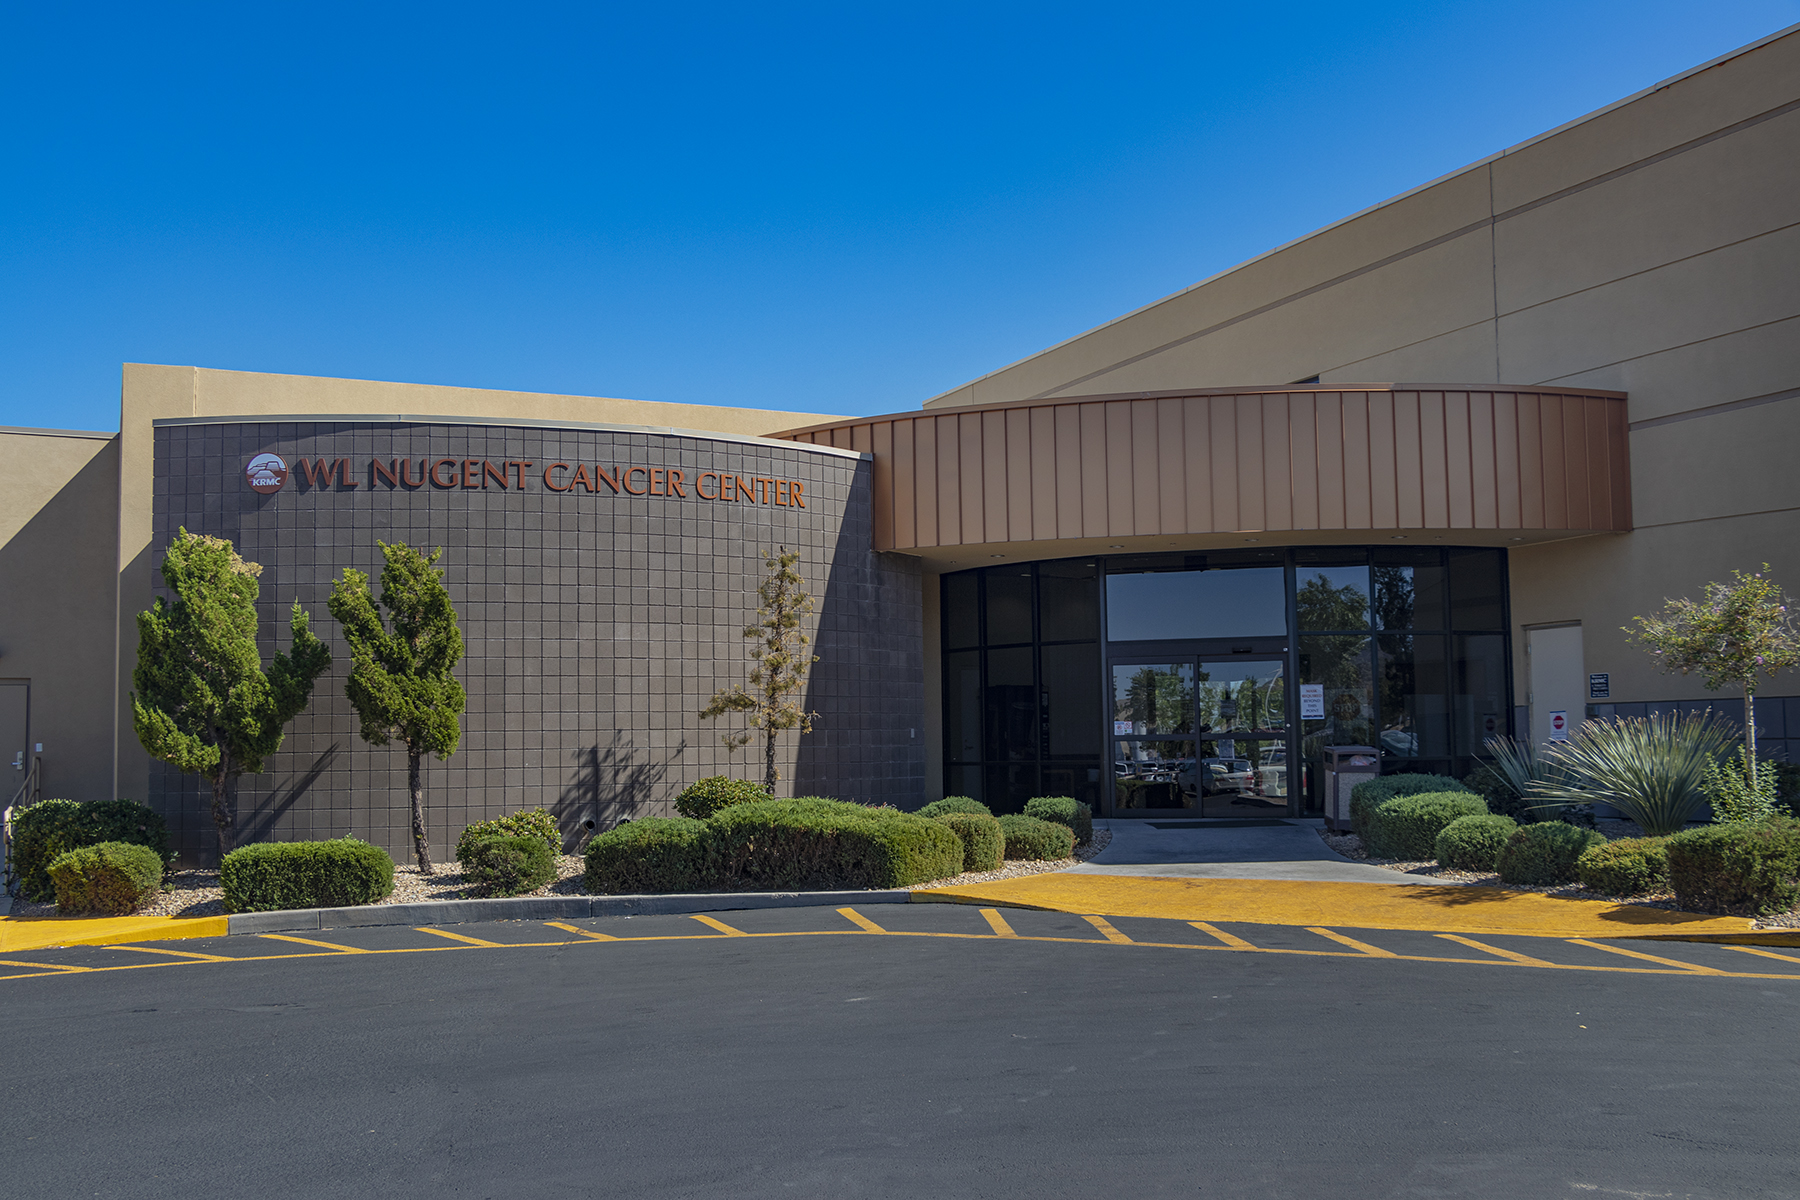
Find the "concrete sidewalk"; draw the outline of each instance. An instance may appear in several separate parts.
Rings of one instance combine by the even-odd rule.
[[[1095,827],[1110,829],[1113,839],[1104,852],[1067,874],[1261,880],[1301,880],[1319,882],[1357,882],[1382,885],[1444,885],[1438,881],[1354,862],[1331,850],[1319,836],[1322,820],[1292,819],[1253,824],[1207,823],[1172,815],[1166,819],[1101,821]]]

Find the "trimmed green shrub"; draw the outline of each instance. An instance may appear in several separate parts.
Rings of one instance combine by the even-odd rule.
[[[1073,831],[1077,844],[1087,844],[1092,838],[1091,810],[1088,805],[1066,797],[1040,797],[1028,800],[1023,815],[1067,826]]]
[[[976,872],[997,870],[1002,864],[1005,840],[999,821],[990,815],[960,812],[951,812],[931,818],[947,826],[958,836],[963,848],[962,871]]]
[[[1555,819],[1550,809],[1534,809],[1531,801],[1522,798],[1507,777],[1489,765],[1481,764],[1461,781],[1465,788],[1483,797],[1491,814],[1508,816],[1521,825],[1545,819]]]
[[[1446,825],[1436,838],[1434,848],[1435,858],[1441,866],[1455,870],[1485,872],[1493,872],[1499,852],[1520,825],[1510,816],[1497,814],[1463,816]]]
[[[1736,823],[1704,827],[1675,834],[1665,844],[1670,880],[1681,908],[1737,915],[1764,916],[1788,910],[1800,902],[1800,821],[1779,816],[1756,825]]]
[[[945,824],[912,814],[820,798],[800,798],[733,805],[708,820],[710,857],[729,886],[745,890],[901,887],[960,874],[965,853],[960,837]]]
[[[1505,883],[1535,885],[1553,885],[1574,882],[1577,877],[1575,863],[1588,849],[1604,842],[1604,838],[1596,832],[1559,821],[1551,821],[1521,827],[1510,837],[1497,856],[1495,869]]]
[[[998,818],[1005,840],[1005,858],[1010,859],[1029,859],[1058,860],[1070,857],[1074,852],[1074,832],[1066,826],[1021,814],[1008,814]]]
[[[163,874],[163,861],[154,851],[144,846],[125,842],[106,842],[74,849],[56,857],[47,870],[55,890],[58,913],[65,914],[101,913],[114,916],[133,913],[159,888]]]
[[[918,810],[917,815],[928,818],[937,818],[952,813],[993,816],[991,810],[980,802],[965,796],[950,796],[930,803]]]
[[[557,879],[554,860],[543,837],[536,833],[520,836],[496,836],[479,839],[469,849],[469,858],[459,860],[466,878],[485,885],[492,896],[513,896],[536,889]]]
[[[552,859],[562,853],[562,836],[553,816],[541,808],[534,808],[494,819],[474,823],[466,827],[457,842],[455,858],[466,868],[477,843],[490,838],[532,836],[544,841]]]
[[[591,894],[681,893],[707,890],[720,884],[710,864],[708,849],[709,828],[705,821],[688,818],[651,818],[629,821],[591,839],[585,850],[584,888]]]
[[[724,808],[739,804],[765,801],[771,798],[769,792],[759,783],[731,779],[725,776],[714,776],[702,779],[690,785],[677,796],[674,805],[680,816],[698,820],[708,819]]]
[[[1624,839],[1595,846],[1584,852],[1575,864],[1577,877],[1586,888],[1609,895],[1628,896],[1667,890],[1670,883],[1669,861],[1666,852],[1667,837]]]
[[[1394,798],[1410,795],[1462,791],[1464,786],[1458,781],[1446,776],[1416,773],[1402,773],[1382,776],[1357,785],[1352,789],[1350,811],[1353,830],[1366,841],[1369,816],[1374,809]]]
[[[44,903],[55,898],[55,887],[47,872],[51,862],[71,849],[111,842],[131,843],[149,848],[163,865],[171,862],[165,821],[161,815],[144,805],[125,799],[80,803],[65,799],[50,799],[16,810],[13,819],[13,861],[25,898]]]
[[[1486,815],[1488,810],[1482,798],[1459,790],[1396,796],[1375,807],[1371,812],[1363,839],[1365,847],[1373,856],[1411,861],[1423,861],[1434,857],[1437,835],[1451,823],[1463,817]]]
[[[385,850],[349,837],[327,841],[255,844],[239,848],[224,857],[219,868],[224,910],[230,913],[373,904],[393,893],[394,862]]]

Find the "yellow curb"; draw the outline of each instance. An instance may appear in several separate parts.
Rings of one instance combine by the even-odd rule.
[[[55,946],[98,945],[220,936],[229,934],[229,920],[225,916],[189,918],[157,916],[132,916],[101,918],[40,917],[21,918],[0,916],[0,952],[19,952]]]
[[[1294,926],[1439,931],[1555,937],[1664,937],[1751,934],[1750,918],[1710,916],[1485,887],[1049,874],[992,883],[914,890],[913,900],[1006,905],[1072,913]]]

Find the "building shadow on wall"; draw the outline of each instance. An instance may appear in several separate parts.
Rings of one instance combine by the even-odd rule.
[[[573,776],[551,809],[567,848],[578,851],[589,837],[614,827],[625,819],[662,814],[669,804],[662,796],[663,786],[675,763],[688,749],[684,738],[664,761],[655,761],[622,731],[616,731],[609,742],[572,751],[575,768]]]
[[[275,826],[327,771],[342,751],[341,742],[333,741],[306,770],[292,776],[265,798],[258,801],[255,810],[246,816],[240,809],[240,827],[238,838],[240,844],[272,840]]]

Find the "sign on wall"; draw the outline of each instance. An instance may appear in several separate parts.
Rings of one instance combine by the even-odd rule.
[[[1610,698],[1610,673],[1590,673],[1588,677],[1589,685],[1589,699],[1599,700]]]
[[[1549,713],[1550,741],[1567,741],[1569,737],[1568,715],[1566,710],[1553,710]]]

